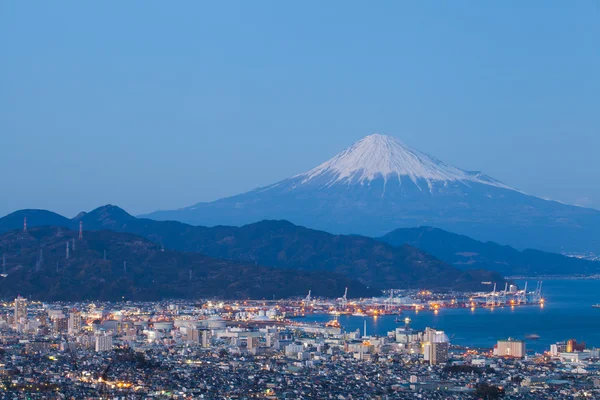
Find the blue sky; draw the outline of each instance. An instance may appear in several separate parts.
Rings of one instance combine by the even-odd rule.
[[[48,208],[70,216],[106,203],[118,204],[133,213],[181,207],[252,189],[309,169],[373,131],[393,135],[408,144],[463,169],[479,170],[533,195],[600,208],[600,23],[600,2],[580,1],[415,2],[393,1],[244,1],[10,2],[0,2],[0,188],[0,215],[22,208]]]

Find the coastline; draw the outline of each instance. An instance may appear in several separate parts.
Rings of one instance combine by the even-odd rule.
[[[596,274],[592,275],[548,275],[526,276],[506,276],[505,279],[508,280],[600,280],[600,274]]]

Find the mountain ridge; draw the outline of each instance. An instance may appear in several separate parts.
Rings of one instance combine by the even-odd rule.
[[[600,252],[600,211],[538,198],[515,189],[480,172],[469,172],[446,164],[435,158],[410,148],[387,136],[370,135],[318,166],[284,180],[240,194],[175,210],[158,211],[139,217],[160,220],[175,220],[195,225],[215,226],[220,225],[240,226],[267,219],[285,219],[297,224],[338,234],[360,234],[378,238],[394,229],[426,225],[469,236],[478,240],[505,243],[519,249],[533,248],[553,252]]]
[[[432,227],[419,227],[415,228],[399,228],[377,239],[396,246],[408,244],[421,249],[444,261],[463,269],[468,268],[475,268],[496,271],[505,275],[555,275],[576,274],[591,275],[600,273],[600,262],[564,256],[560,254],[548,253],[533,249],[527,249],[520,251],[506,245],[501,245],[494,242],[481,242],[464,235],[459,235]]]
[[[344,287],[349,287],[349,296],[354,297],[375,295],[379,292],[341,275],[325,271],[301,271],[268,267],[211,258],[197,253],[184,253],[162,248],[155,243],[131,233],[105,230],[99,231],[84,231],[83,238],[78,238],[78,232],[60,227],[31,227],[28,231],[14,230],[0,234],[0,253],[6,256],[5,276],[0,277],[0,297],[9,298],[19,294],[46,301],[111,300],[159,300],[165,298],[223,298],[228,299],[303,296],[309,289],[317,296],[336,297],[343,293]],[[69,258],[65,257],[67,241],[70,247]]]
[[[306,271],[326,271],[340,274],[374,288],[400,288],[404,287],[421,288],[473,289],[482,288],[480,281],[503,280],[500,275],[482,271],[461,271],[417,249],[406,246],[398,248],[367,237],[358,236],[336,235],[295,225],[286,221],[263,221],[239,228],[226,226],[214,227],[196,227],[173,221],[167,222],[136,218],[114,206],[104,206],[85,214],[81,220],[85,230],[110,230],[134,233],[165,247],[176,251],[201,253],[210,257],[246,263],[256,263],[267,266]]]

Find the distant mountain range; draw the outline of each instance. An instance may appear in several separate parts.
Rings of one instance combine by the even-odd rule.
[[[29,226],[54,225],[76,230],[81,220],[86,230],[109,230],[139,235],[165,248],[182,252],[197,252],[214,258],[234,260],[238,262],[309,271],[318,270],[337,272],[375,288],[404,287],[422,287],[475,288],[479,281],[501,281],[500,275],[491,276],[484,271],[494,271],[503,275],[550,275],[599,274],[600,263],[531,249],[522,251],[492,242],[481,242],[468,237],[429,227],[397,229],[376,240],[356,235],[334,235],[298,226],[285,221],[263,221],[241,227],[222,226],[212,227],[194,226],[172,221],[157,221],[134,217],[118,207],[107,205],[69,219],[49,211],[39,210],[22,210],[0,218],[0,233],[22,228],[25,216]],[[466,275],[456,270],[466,271]]]
[[[423,226],[432,226],[483,240],[507,244],[519,249],[533,248],[555,252],[600,252],[600,211],[586,208],[562,204],[528,195],[482,173],[465,171],[409,147],[391,137],[375,134],[366,137],[324,163],[306,172],[265,187],[234,196],[173,211],[159,211],[142,217],[160,220],[174,220],[196,225],[232,225],[239,226],[267,219],[285,219],[301,225],[334,233],[357,234],[378,237],[396,228]]]
[[[500,274],[487,271],[475,270],[463,271],[411,246],[394,246],[363,236],[335,235],[294,225],[285,221],[265,221],[241,227],[197,227],[175,222],[166,222],[135,218],[116,206],[105,206],[71,219],[62,218],[53,213],[36,210],[23,210],[0,219],[0,231],[22,228],[23,220],[27,216],[29,226],[46,224],[44,218],[74,229],[82,222],[85,230],[107,230],[130,233],[141,236],[166,249],[189,253],[200,253],[210,257],[230,260],[248,265],[263,265],[283,270],[329,273],[355,280],[373,289],[396,288],[430,288],[463,290],[490,289],[483,282],[501,282],[504,278]],[[319,293],[313,288],[313,293],[317,295],[329,295],[324,293]]]
[[[77,232],[54,226],[50,227],[31,227],[27,231],[15,230],[0,235],[0,252],[5,258],[5,264],[2,268],[3,275],[0,279],[0,298],[13,298],[18,294],[40,300],[49,301],[106,300],[159,300],[165,298],[209,298],[214,297],[232,299],[239,298],[266,299],[305,295],[310,289],[316,296],[339,297],[343,292],[345,287],[349,287],[349,296],[372,296],[380,293],[356,281],[332,272],[322,271],[303,271],[260,266],[255,264],[218,260],[196,253],[185,253],[166,249],[137,235],[110,231],[86,231],[82,239],[78,238]],[[69,256],[67,259],[67,244],[69,242]]]
[[[509,246],[505,246],[492,242],[481,242],[462,235],[454,234],[440,229],[428,227],[421,227],[417,228],[402,228],[393,231],[378,239],[396,246],[410,245],[418,248],[438,258],[459,268],[466,269],[474,268],[496,271],[506,276],[527,275],[536,275],[540,274],[549,275],[582,274],[586,275],[600,274],[600,262],[564,256],[559,254],[544,252],[530,249],[519,251]]]

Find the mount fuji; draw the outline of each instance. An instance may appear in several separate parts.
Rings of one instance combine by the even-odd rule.
[[[143,217],[160,220],[175,220],[196,225],[242,225],[265,219],[286,219],[298,224],[335,233],[349,233],[378,236],[400,227],[431,226],[470,236],[480,240],[490,240],[520,248],[534,248],[557,252],[600,251],[600,211],[555,202],[528,195],[482,173],[462,170],[410,147],[389,136],[374,134],[366,137],[317,167],[274,184],[245,193],[172,211],[158,211]]]

